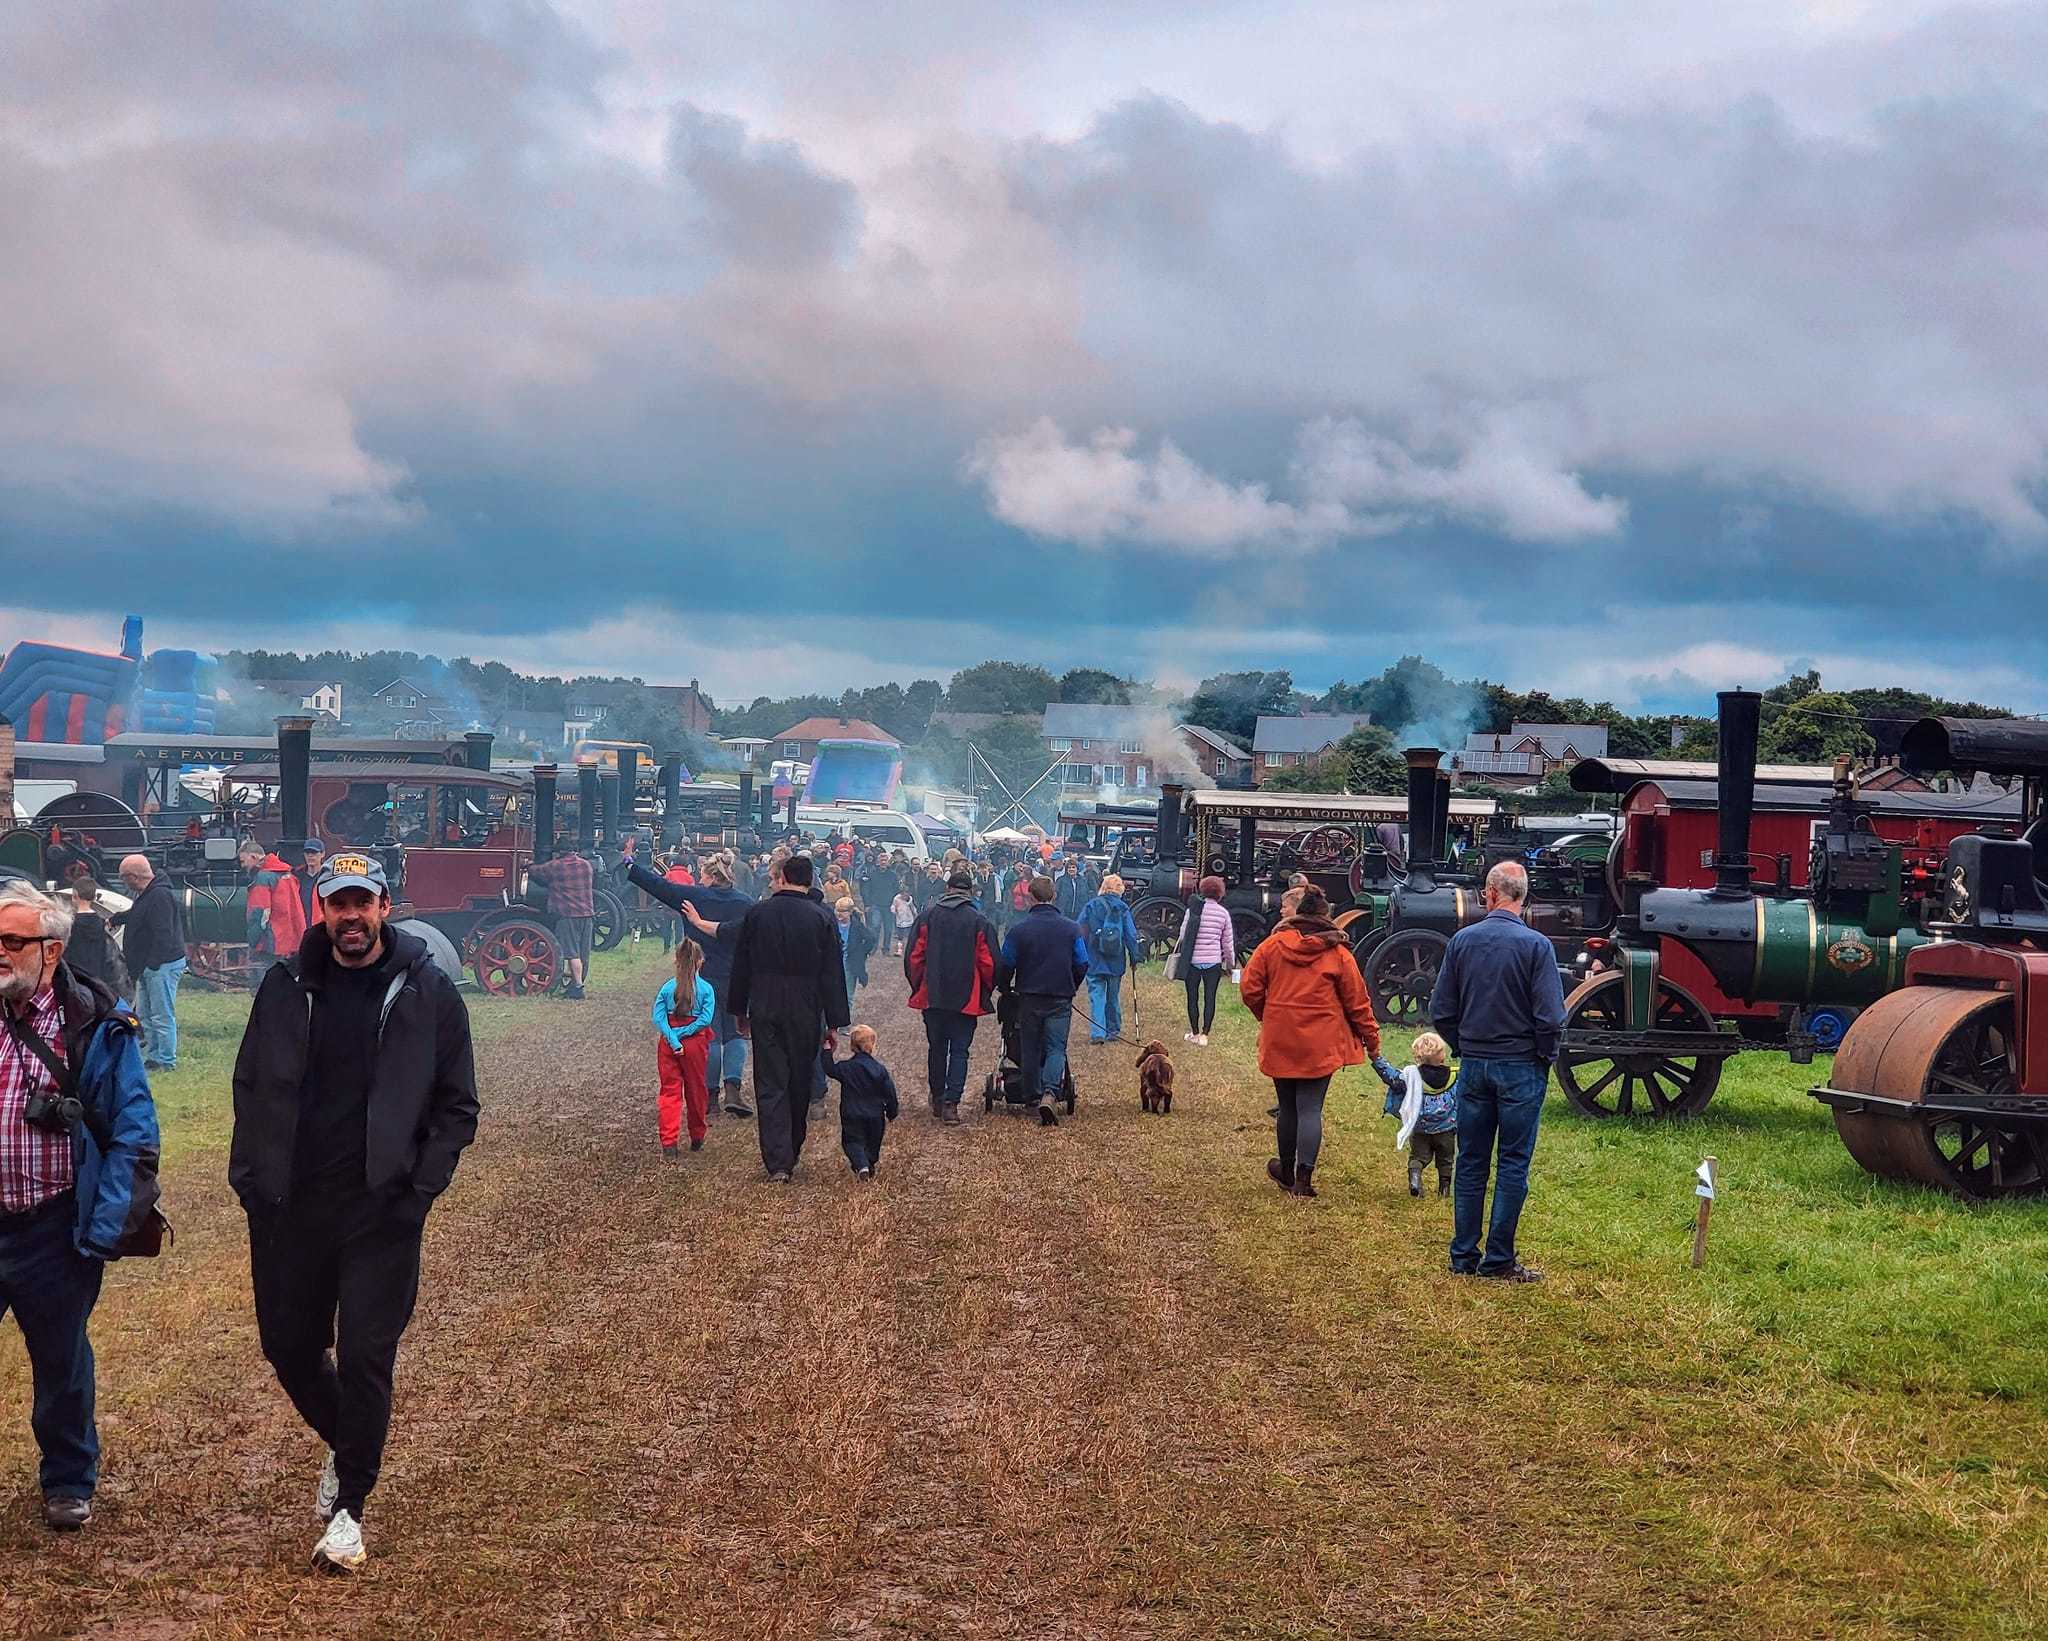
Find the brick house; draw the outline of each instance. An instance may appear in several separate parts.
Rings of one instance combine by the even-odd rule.
[[[1157,760],[1145,747],[1146,728],[1157,725],[1160,714],[1153,708],[1073,703],[1050,703],[1041,717],[1041,738],[1049,758],[1065,759],[1059,778],[1063,792],[1095,791],[1106,783],[1122,792],[1142,792],[1153,788]]]
[[[1295,716],[1260,716],[1257,721],[1252,752],[1255,782],[1261,784],[1276,771],[1321,763],[1345,736],[1371,723],[1370,713],[1346,714],[1307,714]]]
[[[1176,725],[1176,731],[1195,763],[1202,773],[1222,785],[1241,785],[1250,779],[1254,764],[1253,754],[1215,731],[1193,724]]]
[[[873,740],[893,745],[902,744],[893,736],[868,720],[819,716],[807,719],[777,734],[766,754],[772,760],[788,759],[806,763],[815,761],[820,741],[839,739]]]

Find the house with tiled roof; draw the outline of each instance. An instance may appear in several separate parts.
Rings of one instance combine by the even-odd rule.
[[[870,721],[856,718],[816,716],[791,726],[773,737],[772,757],[777,760],[788,759],[807,763],[815,761],[820,741],[845,739],[878,741],[900,746],[898,739]]]
[[[1252,751],[1255,781],[1262,783],[1270,775],[1282,769],[1319,764],[1345,736],[1372,723],[1370,713],[1325,714],[1261,715],[1257,720]]]

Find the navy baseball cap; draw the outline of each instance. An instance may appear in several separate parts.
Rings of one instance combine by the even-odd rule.
[[[373,855],[361,852],[346,852],[328,857],[322,866],[315,886],[316,896],[323,898],[339,890],[353,888],[365,889],[379,895],[388,894],[388,883],[383,864]]]

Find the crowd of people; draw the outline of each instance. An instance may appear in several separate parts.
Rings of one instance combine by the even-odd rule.
[[[1146,953],[1119,880],[1074,857],[1023,851],[1004,861],[955,851],[929,863],[871,845],[793,837],[769,853],[623,851],[593,860],[570,846],[534,870],[563,929],[573,997],[587,996],[593,888],[603,880],[676,914],[662,931],[675,968],[650,1005],[657,1060],[656,1129],[665,1159],[701,1148],[715,1113],[754,1118],[766,1178],[789,1185],[830,1084],[839,1085],[840,1149],[857,1180],[874,1180],[902,1100],[871,1023],[852,1021],[877,956],[899,960],[926,1038],[925,1095],[934,1121],[957,1125],[976,1028],[993,1013],[1005,1023],[1004,1068],[1043,1127],[1055,1127],[1076,1013],[1096,1045],[1123,1040],[1120,993]],[[248,1218],[252,1296],[261,1347],[284,1392],[327,1451],[313,1497],[321,1523],[313,1563],[341,1572],[364,1564],[363,1523],[389,1431],[395,1359],[419,1289],[422,1227],[476,1131],[479,1110],[466,1004],[421,940],[392,924],[388,883],[375,855],[308,848],[299,864],[250,851],[251,927],[268,952],[235,1067],[228,1179]],[[0,889],[0,1311],[14,1314],[28,1347],[45,1523],[65,1531],[90,1520],[99,1467],[89,1323],[107,1260],[151,1250],[158,1138],[148,1073],[177,1063],[175,996],[185,945],[176,899],[140,855],[119,868],[131,905],[108,916],[88,880],[57,896],[15,880]],[[1274,1084],[1272,1182],[1293,1197],[1314,1198],[1326,1100],[1337,1073],[1368,1062],[1385,1085],[1416,1197],[1430,1165],[1453,1202],[1452,1273],[1534,1282],[1514,1243],[1547,1080],[1564,1015],[1550,944],[1522,921],[1527,874],[1506,862],[1486,876],[1483,918],[1452,937],[1411,1066],[1388,1065],[1363,977],[1322,889],[1300,878],[1283,895],[1281,919],[1250,953],[1240,952],[1220,880],[1205,879],[1188,903],[1167,969],[1185,984],[1189,1045],[1206,1047],[1226,974],[1258,1025],[1258,1068]]]

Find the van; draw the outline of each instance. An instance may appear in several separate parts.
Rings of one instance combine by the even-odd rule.
[[[932,858],[924,835],[907,813],[866,806],[798,806],[796,829],[811,838],[849,839],[856,842],[869,842],[922,863]]]

